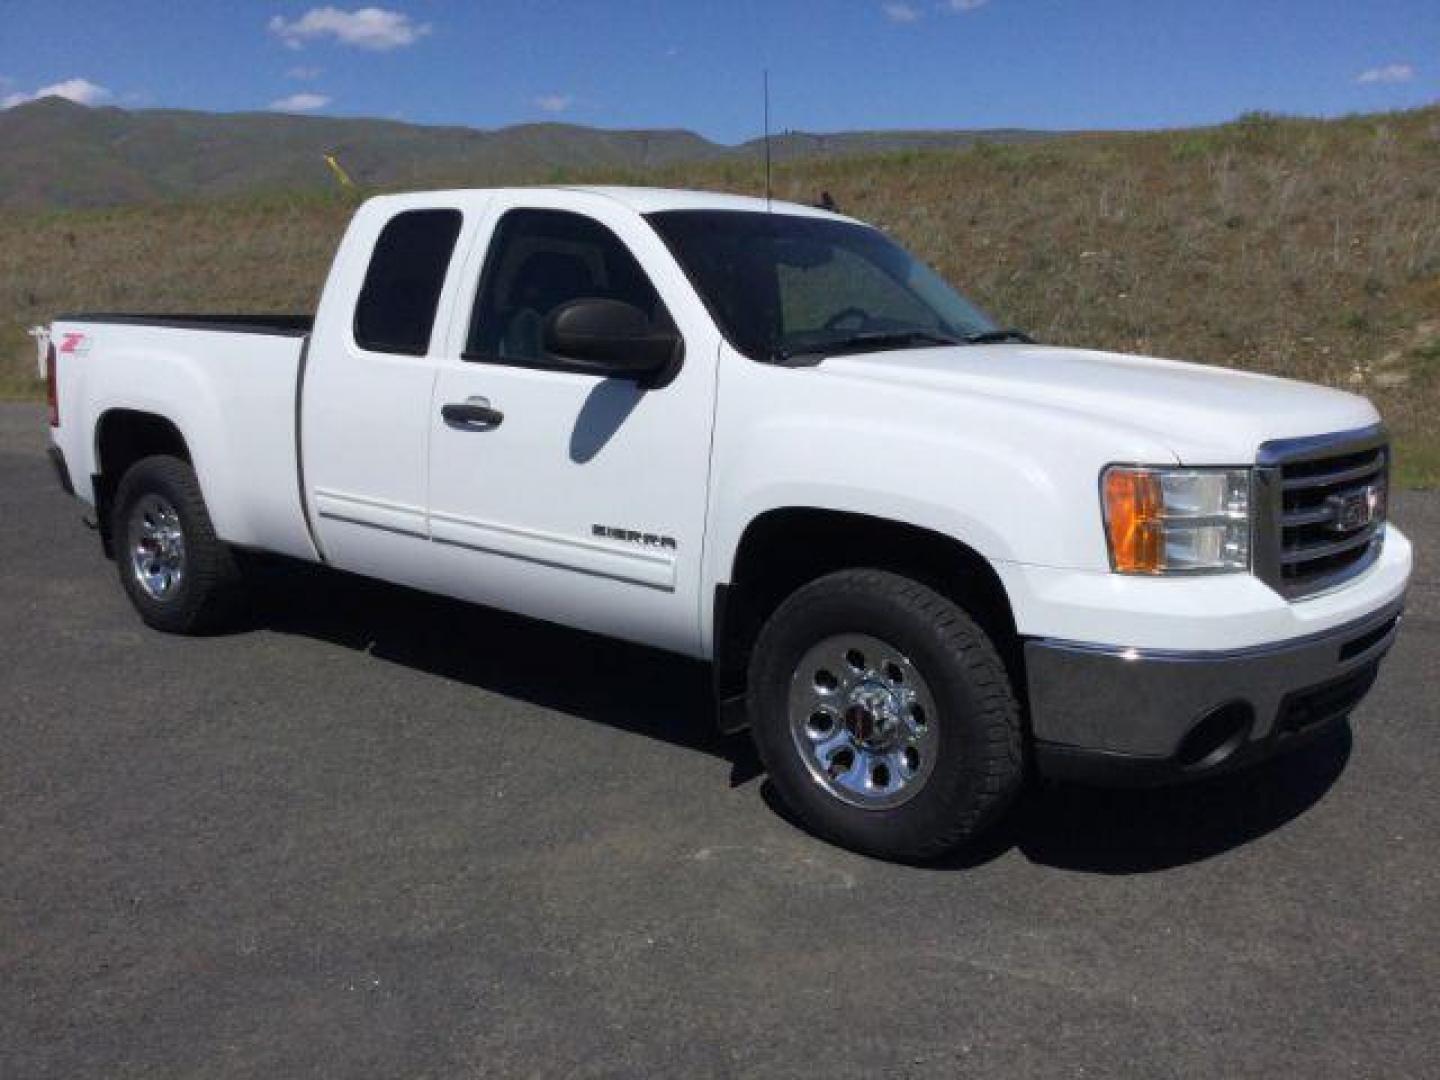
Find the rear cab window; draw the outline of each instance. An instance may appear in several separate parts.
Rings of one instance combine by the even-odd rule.
[[[355,342],[360,348],[375,352],[420,356],[427,354],[441,294],[462,223],[461,212],[453,209],[424,209],[400,212],[386,223],[376,242],[356,306],[353,328]]]

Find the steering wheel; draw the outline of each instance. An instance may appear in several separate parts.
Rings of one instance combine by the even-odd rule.
[[[872,317],[868,312],[856,306],[849,306],[836,313],[824,322],[823,329],[828,330],[835,330],[842,329],[841,324],[851,320],[855,320],[855,325],[845,329],[862,329],[871,322]]]

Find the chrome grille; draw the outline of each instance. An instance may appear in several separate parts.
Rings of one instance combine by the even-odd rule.
[[[1257,471],[1257,522],[1255,572],[1284,596],[1297,599],[1331,588],[1364,570],[1377,558],[1383,541],[1388,490],[1388,445],[1385,430],[1378,426],[1358,431],[1266,443],[1261,447]]]

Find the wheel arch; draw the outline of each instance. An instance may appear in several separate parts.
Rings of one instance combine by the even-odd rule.
[[[110,512],[115,492],[126,471],[138,461],[149,456],[163,455],[176,457],[193,466],[194,459],[188,442],[177,424],[161,414],[139,409],[115,407],[104,411],[96,420],[94,434],[95,474],[92,479],[98,528],[106,556],[113,557],[113,539],[110,528]]]
[[[808,582],[835,571],[863,567],[887,570],[916,579],[962,607],[994,641],[1022,703],[1025,685],[1023,653],[1009,596],[993,566],[980,552],[953,536],[919,525],[850,511],[809,507],[783,507],[763,512],[747,524],[737,545],[728,580],[715,586],[713,617],[714,676],[722,731],[739,731],[747,725],[744,708],[750,651],[761,626],[784,598]]]

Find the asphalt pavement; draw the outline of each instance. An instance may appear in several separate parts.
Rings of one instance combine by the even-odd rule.
[[[1185,789],[1135,793],[1052,786],[1034,791],[992,843],[932,869],[901,868],[842,852],[806,835],[775,806],[746,739],[715,736],[704,667],[661,654],[320,570],[270,565],[256,579],[253,623],[228,636],[188,640],[151,633],[134,616],[77,505],[59,492],[44,456],[41,409],[0,406],[0,1077],[333,1076],[958,1076],[1415,1077],[1440,1073],[1440,693],[1440,495],[1397,494],[1392,515],[1417,543],[1420,563],[1400,641],[1348,731],[1248,774]]]

